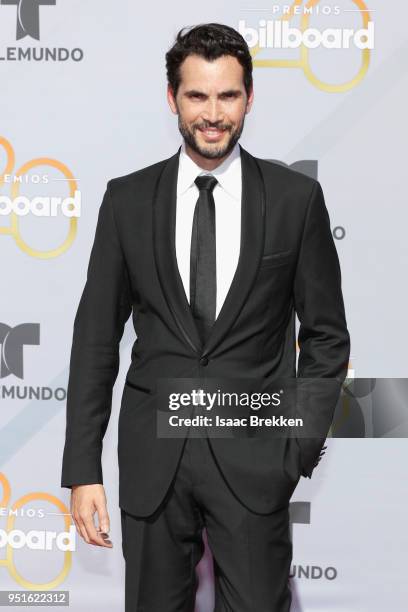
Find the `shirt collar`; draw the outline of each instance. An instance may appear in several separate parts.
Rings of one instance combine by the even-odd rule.
[[[179,166],[177,186],[177,195],[180,195],[192,186],[196,177],[200,174],[205,174],[210,173],[216,177],[221,187],[236,199],[240,199],[241,187],[241,158],[239,145],[237,142],[228,156],[218,167],[211,171],[205,170],[196,164],[186,152],[184,139],[181,146],[179,158]]]

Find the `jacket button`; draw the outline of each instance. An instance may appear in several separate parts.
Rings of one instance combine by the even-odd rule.
[[[204,357],[201,357],[199,361],[200,365],[205,366],[207,366],[209,361],[208,357],[206,356],[202,356]]]

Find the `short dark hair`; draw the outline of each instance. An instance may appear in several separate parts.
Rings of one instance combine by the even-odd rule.
[[[225,55],[235,56],[243,68],[244,76],[244,83],[247,95],[251,92],[253,84],[252,75],[252,60],[248,46],[242,35],[236,30],[226,25],[217,23],[207,23],[180,29],[178,33],[174,44],[166,54],[166,66],[168,82],[176,96],[181,80],[179,67],[189,55],[198,55],[210,61]]]

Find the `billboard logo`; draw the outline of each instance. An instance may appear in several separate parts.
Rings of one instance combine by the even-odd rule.
[[[306,78],[314,87],[329,93],[341,93],[351,90],[359,84],[368,72],[371,54],[375,45],[375,33],[374,24],[364,0],[352,0],[350,9],[337,6],[325,5],[318,0],[309,1],[298,0],[290,6],[284,5],[272,5],[269,9],[275,18],[271,20],[261,19],[239,19],[238,29],[250,48],[254,68],[272,68],[301,70]],[[315,54],[320,55],[328,52],[334,61],[332,76],[328,81],[327,71],[320,77],[319,63],[314,63],[311,58]],[[340,16],[343,21],[340,27],[323,27],[314,20],[320,15],[334,17]],[[351,60],[357,63],[345,80],[338,82],[338,64],[344,55],[348,72]]]
[[[0,527],[0,550],[2,554],[0,565],[1,569],[8,571],[10,578],[25,589],[40,590],[52,590],[66,579],[72,566],[72,553],[76,551],[76,532],[70,512],[64,503],[55,496],[45,491],[28,492],[13,502],[11,498],[12,485],[4,473],[0,472],[0,518],[6,521],[5,528]],[[50,574],[43,583],[39,583],[36,571],[31,578],[27,578],[25,571],[23,576],[18,570],[21,563],[21,554],[25,558],[31,557],[33,568],[38,561],[39,550],[42,565],[49,569]],[[40,529],[35,529],[30,525],[28,529],[26,519],[32,524],[36,520],[47,520],[47,525],[40,525]],[[56,553],[60,553],[60,568],[56,563]],[[36,508],[37,502],[41,502],[41,508]],[[48,559],[46,553],[52,554]],[[54,526],[54,520],[58,521]],[[25,562],[24,566],[29,567]]]
[[[77,181],[68,167],[58,160],[46,157],[38,157],[25,162],[21,167],[14,171],[16,156],[11,143],[6,139],[0,136],[0,149],[3,148],[6,155],[6,163],[3,173],[0,169],[0,188],[4,185],[10,187],[10,195],[0,195],[0,221],[7,218],[9,225],[0,225],[0,236],[11,236],[19,248],[31,257],[46,259],[56,257],[65,252],[72,244],[76,236],[78,219],[81,213],[81,193],[77,186]],[[48,250],[40,250],[32,246],[24,239],[20,229],[20,218],[29,216],[34,218],[41,228],[41,218],[56,218],[61,217],[67,220],[67,233],[60,245]],[[68,187],[68,194],[61,196],[53,195],[47,197],[44,193],[31,197],[20,194],[20,188],[28,185],[49,184],[55,177],[32,171],[44,166],[50,168],[62,175],[62,180]],[[61,185],[61,178],[58,176],[57,182]]]
[[[310,27],[303,30],[292,26],[286,21],[279,21],[261,19],[257,28],[247,26],[245,20],[240,20],[238,29],[250,48],[255,47],[262,49],[270,48],[275,49],[297,49],[303,45],[309,49],[314,49],[321,46],[327,49],[349,49],[352,44],[359,49],[374,49],[374,24],[371,20],[366,27],[355,30],[348,28],[326,28],[322,30]]]
[[[81,195],[80,190],[75,190],[73,198],[69,196],[64,198],[58,197],[49,197],[39,196],[31,199],[25,196],[19,196],[13,199],[7,196],[0,196],[0,215],[6,216],[13,212],[20,216],[25,216],[31,212],[34,216],[51,217],[57,217],[59,210],[66,217],[80,217]]]

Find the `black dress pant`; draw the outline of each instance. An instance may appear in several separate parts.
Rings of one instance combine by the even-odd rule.
[[[289,524],[289,505],[267,515],[253,513],[240,503],[231,491],[217,467],[207,438],[187,438],[177,473],[168,495],[158,510],[148,518],[138,518],[121,509],[123,554],[125,559],[125,612],[193,612],[197,585],[195,569],[204,551],[202,531],[205,526],[214,562],[215,594],[215,612],[289,612],[291,604],[289,577],[292,552]]]

